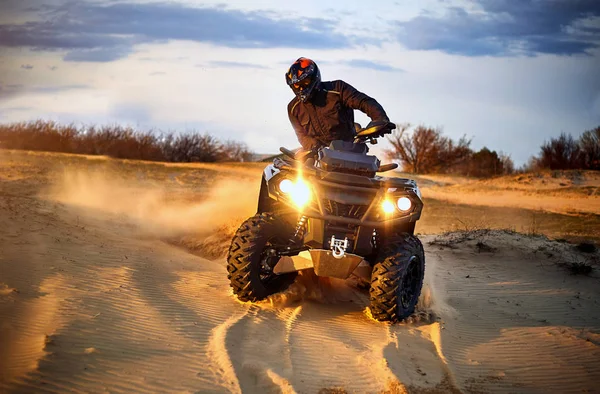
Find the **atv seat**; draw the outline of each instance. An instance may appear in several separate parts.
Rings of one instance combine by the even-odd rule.
[[[350,152],[364,154],[368,153],[368,148],[366,144],[362,143],[355,143],[352,141],[336,140],[332,140],[329,146],[330,150]]]
[[[380,165],[379,159],[375,156],[367,154],[368,148],[366,144],[362,143],[355,143],[351,141],[334,140],[330,143],[329,147],[322,149],[319,154],[320,162],[322,168],[327,171],[343,172],[357,174],[371,177],[375,175]]]

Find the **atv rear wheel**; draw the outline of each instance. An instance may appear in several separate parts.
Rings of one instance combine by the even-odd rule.
[[[416,236],[409,234],[404,234],[397,237],[394,241],[383,246],[372,272],[370,292],[370,308],[373,318],[380,321],[398,322],[408,317],[413,313],[421,292],[423,283],[425,266],[424,250],[421,242]]]
[[[277,262],[278,257],[274,255],[276,245],[286,245],[293,231],[290,226],[278,219],[272,213],[260,213],[246,220],[238,229],[232,240],[228,253],[227,260],[228,278],[234,293],[242,301],[257,301],[263,299],[272,294],[285,290],[296,278],[297,272],[287,273],[279,275],[275,274],[272,269]]]

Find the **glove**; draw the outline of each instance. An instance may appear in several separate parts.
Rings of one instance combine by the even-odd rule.
[[[383,135],[384,134],[390,134],[392,130],[396,128],[395,124],[389,121],[390,120],[386,118],[384,119],[371,121],[366,127],[366,129],[373,127],[380,127],[381,129],[379,133]]]
[[[397,128],[395,127],[397,127],[395,123],[388,121],[386,127],[386,131],[385,129],[384,134],[390,134],[393,132],[391,131]]]

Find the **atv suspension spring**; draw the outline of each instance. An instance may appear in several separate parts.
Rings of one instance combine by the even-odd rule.
[[[294,240],[297,241],[301,241],[306,231],[306,226],[307,218],[304,214],[299,220],[297,224],[294,236]]]

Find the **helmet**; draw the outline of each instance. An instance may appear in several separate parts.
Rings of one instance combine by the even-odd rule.
[[[302,102],[306,102],[310,97],[314,90],[319,84],[321,80],[320,70],[315,62],[309,58],[299,57],[290,67],[286,75],[286,81],[295,94]]]

